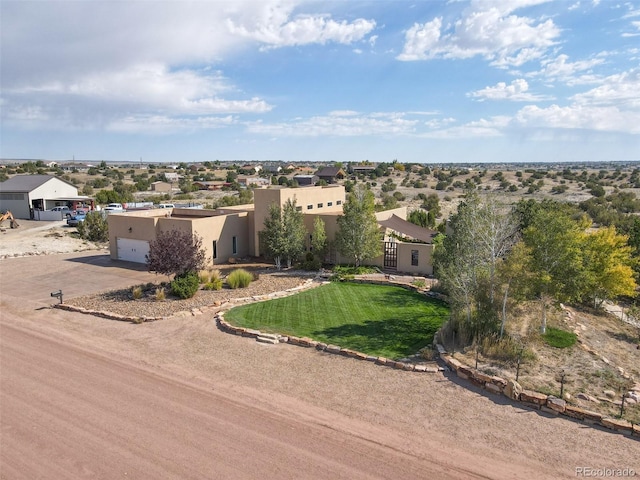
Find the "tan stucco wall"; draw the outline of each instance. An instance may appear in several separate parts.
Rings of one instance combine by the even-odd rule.
[[[174,209],[170,212],[166,210],[155,209],[151,210],[108,215],[110,247],[110,255],[112,259],[117,259],[117,238],[124,238],[148,241],[154,240],[158,232],[167,232],[173,230],[177,230],[199,235],[202,239],[202,245],[205,251],[208,264],[213,260],[213,242],[217,240],[217,257],[213,263],[226,263],[230,257],[243,257],[250,254],[250,216],[249,212],[243,211],[223,215],[211,210],[181,209]],[[237,254],[233,254],[232,244],[234,235],[237,239]]]
[[[172,191],[172,187],[170,183],[162,182],[161,183],[157,183],[151,184],[151,190],[157,192],[170,192]]]
[[[156,231],[156,224],[159,218],[167,212],[157,212],[154,210],[147,211],[141,211],[122,213],[112,213],[107,216],[109,231],[110,257],[114,260],[118,258],[117,243],[117,238],[125,238],[148,241],[155,239]]]
[[[433,267],[432,258],[434,246],[429,244],[410,243],[398,242],[397,251],[397,268],[398,272],[412,273],[424,275],[433,275]],[[418,265],[416,266],[411,265],[413,249],[418,251]]]
[[[343,186],[317,187],[312,185],[311,187],[289,188],[270,188],[258,190],[254,190],[254,226],[253,239],[254,243],[253,252],[255,256],[260,256],[259,233],[264,227],[264,221],[268,217],[270,206],[275,203],[281,207],[290,199],[296,201],[296,205],[302,207],[301,211],[305,216],[309,216],[311,220],[305,218],[305,224],[311,233],[313,229],[313,216],[341,212],[345,201],[345,191]],[[322,203],[322,207],[317,206]],[[332,205],[328,206],[329,201]]]

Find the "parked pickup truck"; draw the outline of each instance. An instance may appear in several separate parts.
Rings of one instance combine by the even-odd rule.
[[[67,217],[67,218],[71,216],[72,214],[72,212],[68,206],[56,206],[51,209],[51,211],[59,211],[63,213],[61,214]]]
[[[103,211],[110,213],[113,212],[123,212],[124,210],[122,204],[118,203],[111,203],[104,207]]]

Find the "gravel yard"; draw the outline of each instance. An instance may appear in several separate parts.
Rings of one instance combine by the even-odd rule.
[[[131,288],[100,293],[92,295],[67,299],[65,303],[83,308],[111,312],[121,315],[145,317],[168,317],[183,312],[190,312],[196,309],[214,308],[234,299],[260,296],[283,291],[302,285],[307,279],[315,277],[307,272],[277,272],[270,270],[251,268],[260,277],[245,288],[237,289],[224,288],[216,291],[199,290],[194,297],[187,299],[178,299],[167,295],[167,300],[156,300],[154,294],[158,285],[150,287],[146,295],[139,299],[133,299]],[[237,268],[244,267],[238,264]],[[168,285],[165,290],[169,290]]]

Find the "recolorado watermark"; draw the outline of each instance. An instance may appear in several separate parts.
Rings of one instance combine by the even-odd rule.
[[[593,478],[627,478],[636,477],[637,473],[633,468],[599,468],[584,466],[574,468],[576,477]]]

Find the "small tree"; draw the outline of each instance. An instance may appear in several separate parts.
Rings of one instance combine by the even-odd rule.
[[[373,193],[364,186],[360,185],[350,193],[344,206],[343,215],[337,218],[338,230],[336,236],[337,249],[343,256],[353,259],[356,267],[361,265],[362,261],[379,256],[382,252],[381,245],[381,237],[375,215],[375,202]]]
[[[314,229],[313,231],[311,245],[314,253],[321,262],[323,261],[326,253],[327,247],[327,239],[325,227],[325,222],[319,217],[314,218]]]
[[[105,242],[109,240],[108,227],[108,223],[106,218],[101,212],[89,212],[86,216],[84,221],[78,223],[77,230],[81,238],[96,242]]]
[[[269,214],[264,223],[265,229],[260,232],[260,241],[268,258],[272,258],[278,270],[281,270],[282,261],[285,251],[285,238],[283,222],[280,207],[276,204],[272,204],[269,209]]]
[[[157,235],[155,240],[151,241],[149,245],[149,253],[146,257],[148,270],[158,273],[164,274],[168,276],[173,275],[177,277],[183,276],[190,272],[197,272],[201,270],[205,267],[206,254],[202,246],[202,239],[198,236],[188,232],[177,230],[169,230],[171,231],[161,232]]]
[[[305,243],[306,229],[304,225],[304,220],[302,212],[297,211],[295,200],[288,199],[285,204],[282,213],[283,224],[284,230],[285,248],[284,254],[287,261],[287,266],[291,267],[293,263],[299,259],[305,249]]]
[[[269,214],[264,223],[265,227],[260,234],[260,240],[265,250],[266,255],[274,260],[277,268],[280,269],[283,260],[286,260],[288,268],[299,258],[304,251],[304,244],[306,232],[304,224],[303,214],[296,209],[296,202],[289,199],[282,209],[276,204],[272,204],[269,210]]]

